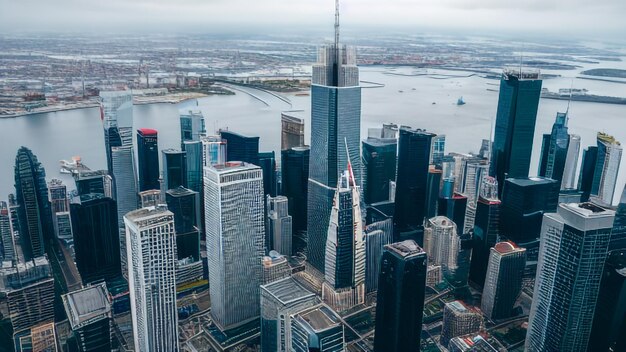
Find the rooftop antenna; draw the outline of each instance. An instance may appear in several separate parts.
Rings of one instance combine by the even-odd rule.
[[[335,48],[338,49],[339,47],[340,24],[339,21],[340,17],[339,12],[339,0],[335,0],[335,23],[334,27],[335,31],[335,40],[334,45],[335,43]]]

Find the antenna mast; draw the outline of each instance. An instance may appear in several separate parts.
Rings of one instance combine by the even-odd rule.
[[[339,0],[335,0],[335,26],[334,24],[335,32],[335,40],[334,45],[335,43],[335,47],[338,51],[339,45],[340,25],[339,22],[340,17],[339,12]]]

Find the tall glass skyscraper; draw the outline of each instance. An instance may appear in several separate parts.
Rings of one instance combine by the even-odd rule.
[[[180,114],[181,143],[181,149],[186,152],[185,146],[185,142],[192,141],[200,141],[200,138],[206,133],[205,128],[205,121],[201,111],[197,110],[191,110]]]
[[[202,181],[203,159],[203,147],[201,141],[187,141],[183,142],[186,155],[186,182],[185,187],[199,193],[202,193],[202,187],[203,183]]]
[[[292,244],[293,253],[298,253],[304,251],[306,247],[307,215],[308,184],[309,172],[309,165],[310,147],[295,147],[281,152],[281,162],[282,194],[288,198],[289,209],[289,213],[292,217],[293,222],[292,231],[294,238]]]
[[[274,250],[284,255],[291,256],[292,254],[292,218],[288,213],[288,199],[283,196],[272,197],[267,194],[266,203],[267,214],[266,223],[266,249],[269,251]]]
[[[224,130],[219,131],[222,141],[225,141],[227,146],[226,151],[226,155],[227,161],[241,161],[259,166],[259,136],[245,136],[232,131]]]
[[[596,167],[596,162],[598,158],[598,147],[594,146],[590,146],[583,151],[582,163],[579,176],[578,183],[578,189],[582,192],[581,201],[588,201],[591,194],[592,185],[594,180],[594,176]]]
[[[376,322],[374,344],[374,350],[379,351],[399,352],[404,351],[419,351],[422,328],[422,323],[426,282],[427,260],[427,255],[412,239],[385,246],[385,250],[382,257],[378,288],[376,311]]]
[[[490,253],[490,248],[494,246],[497,242],[499,231],[501,203],[497,195],[498,186],[496,179],[488,176],[483,179],[483,184],[481,187],[481,194],[478,200],[476,210],[476,215],[473,232],[473,241],[471,262],[470,269],[470,281],[471,281],[482,287],[484,284]]]
[[[522,280],[526,259],[526,250],[517,246],[511,242],[500,242],[490,249],[490,254],[487,273],[481,303],[481,308],[485,315],[490,319],[502,319],[509,318],[512,314],[514,305],[521,292],[522,284]]]
[[[138,208],[138,193],[136,171],[134,160],[134,154],[132,146],[112,147],[113,176],[115,187],[115,199],[117,203],[118,221],[118,225],[120,229],[120,244],[122,271],[123,275],[127,275],[126,248],[126,237],[124,233],[125,229],[123,217],[128,213]]]
[[[257,166],[242,162],[229,162],[229,163],[205,167],[204,174],[206,226],[206,240],[210,287],[211,313],[213,320],[220,329],[225,330],[240,326],[259,317],[259,287],[262,275],[261,259],[264,253],[264,204],[262,170]]]
[[[127,253],[129,265],[128,274],[134,342],[134,350],[138,352],[163,351],[179,352],[178,335],[178,318],[176,296],[176,239],[174,225],[174,215],[163,207],[151,207],[129,212],[124,218],[126,226],[126,235],[128,246]]]
[[[553,125],[551,134],[544,134],[539,169],[539,176],[550,178],[556,180],[560,184],[563,178],[566,161],[568,154],[568,150],[570,138],[567,125],[568,117],[567,113],[557,113],[556,120]]]
[[[622,154],[622,148],[620,143],[613,137],[603,133],[599,132],[597,136],[597,153],[596,164],[590,193],[594,198],[607,205],[611,205],[615,191]]]
[[[132,146],[133,106],[133,99],[131,91],[102,91],[100,95],[101,104],[100,109],[104,129],[105,147],[107,158],[107,167],[109,174],[113,174],[113,162],[112,147]]]
[[[366,226],[365,231],[365,235],[366,253],[365,257],[366,261],[365,270],[365,285],[366,293],[377,291],[380,268],[380,261],[382,257],[385,246],[392,243],[393,235],[393,222],[391,218],[378,221]]]
[[[17,153],[15,164],[15,181],[16,199],[19,206],[18,210],[19,230],[22,252],[26,261],[43,255],[45,251],[45,242],[53,239],[54,233],[52,222],[52,217],[48,195],[48,190],[45,178],[45,171],[43,167],[31,150],[25,147],[21,147]]]
[[[17,259],[16,253],[15,242],[13,234],[10,216],[9,208],[6,202],[0,200],[0,238],[2,245],[2,261],[13,261]]]
[[[545,214],[542,229],[539,260],[526,340],[526,350],[531,352],[542,351],[583,351],[587,350],[602,274],[607,253],[614,216],[614,211],[604,209],[590,203],[559,204],[556,213]]]
[[[173,149],[166,149],[162,151],[162,161],[164,185],[165,191],[183,186],[184,187],[187,182],[186,177],[187,177],[186,168],[186,152]]]
[[[528,177],[532,151],[533,139],[542,84],[538,71],[534,72],[525,72],[513,70],[505,70],[500,81],[500,89],[495,128],[495,133],[492,154],[490,175],[496,177],[499,185],[499,194],[501,194],[505,178]]]
[[[371,204],[389,200],[389,181],[395,181],[396,171],[397,139],[387,138],[388,139],[378,138],[369,138],[362,142],[363,162],[364,173],[363,178],[363,197],[366,204]]]
[[[332,202],[341,172],[348,168],[348,160],[352,164],[357,185],[361,185],[360,129],[361,111],[361,89],[359,85],[359,72],[356,63],[356,52],[354,48],[339,44],[339,17],[337,12],[335,43],[322,47],[318,53],[318,61],[313,67],[311,93],[311,143],[308,196],[307,247],[307,257],[312,266],[324,274],[325,266],[325,247]]]
[[[625,186],[621,196],[620,202],[617,208],[612,232],[611,236],[611,240],[609,250],[622,249],[626,249],[626,186]]]
[[[111,337],[112,327],[112,313],[109,293],[104,282],[75,291],[71,292],[62,296],[64,308],[70,325],[75,343],[74,348],[81,352],[98,351],[108,351],[112,349],[112,341]]]
[[[278,187],[276,172],[276,164],[275,151],[269,152],[261,152],[258,156],[259,162],[257,165],[261,167],[263,171],[264,194],[274,197],[277,195],[277,185]]]
[[[581,139],[579,135],[573,134],[569,136],[569,140],[567,153],[561,186],[561,190],[568,190],[577,188],[575,182],[579,156],[580,152],[580,143]]]
[[[158,146],[158,132],[153,129],[143,128],[137,130],[137,144],[139,180],[139,191],[154,190],[160,189],[159,179],[160,171],[159,173]]]

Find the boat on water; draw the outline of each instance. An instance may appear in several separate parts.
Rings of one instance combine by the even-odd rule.
[[[463,97],[461,97],[457,100],[457,104],[458,106],[465,105],[466,103],[463,99]]]
[[[403,90],[400,90],[397,92],[402,93],[403,93]]]

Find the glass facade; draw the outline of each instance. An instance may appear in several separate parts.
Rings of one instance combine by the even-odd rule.
[[[497,198],[497,181],[491,177],[485,178],[485,183],[489,183],[492,189],[490,193],[483,189],[476,206],[476,215],[474,224],[472,253],[469,279],[474,283],[481,287],[484,285],[490,253],[490,248],[496,244],[499,235],[500,215],[501,202]]]
[[[387,139],[369,138],[362,142],[363,166],[364,173],[363,178],[363,196],[365,204],[371,204],[389,200],[389,181],[395,181],[396,169],[397,139]]]
[[[174,222],[176,234],[177,252],[177,256],[179,260],[192,257],[191,261],[195,262],[200,260],[200,238],[197,226],[200,220],[200,213],[199,194],[181,186],[177,188],[166,191],[166,201],[168,209],[174,214]]]
[[[154,190],[160,189],[159,178],[158,142],[158,135],[156,130],[148,129],[138,129],[137,134],[138,170],[139,176],[139,191]]]
[[[186,158],[186,152],[173,149],[167,149],[162,151],[163,179],[165,190],[175,189],[181,186],[184,187],[187,183]]]
[[[557,113],[556,120],[553,125],[551,134],[543,134],[543,141],[542,150],[539,168],[539,176],[550,178],[555,180],[561,183],[563,179],[566,160],[568,155],[568,151],[570,138],[567,125],[568,118],[567,113]]]
[[[593,179],[591,187],[591,196],[603,203],[607,205],[611,205],[615,191],[622,154],[622,148],[620,143],[613,137],[600,132],[597,137],[597,156]]]
[[[513,307],[521,292],[522,284],[522,280],[526,259],[526,250],[517,246],[511,242],[500,242],[491,248],[486,278],[481,303],[481,309],[488,318],[493,320],[498,319],[505,319],[511,317],[513,312]]]
[[[259,161],[258,166],[262,167],[263,173],[264,195],[269,195],[273,197],[277,196],[277,188],[276,163],[275,152],[274,151],[270,152],[262,152],[258,154]]]
[[[259,137],[251,137],[242,135],[231,131],[221,130],[220,133],[222,140],[226,142],[226,161],[238,161],[253,164],[259,166]]]
[[[292,253],[299,253],[304,251],[306,247],[307,215],[308,184],[309,172],[309,163],[310,149],[307,147],[299,147],[286,150],[281,152],[281,162],[282,194],[288,198],[289,210],[293,222],[292,227],[293,238],[292,247]]]
[[[180,115],[181,143],[181,149],[186,151],[185,146],[185,142],[192,141],[200,141],[200,138],[206,133],[205,128],[205,121],[201,111],[188,110],[189,111]]]

